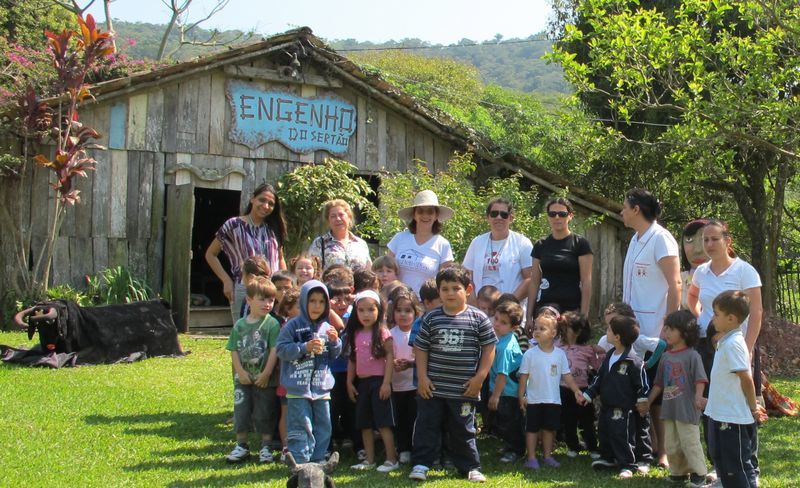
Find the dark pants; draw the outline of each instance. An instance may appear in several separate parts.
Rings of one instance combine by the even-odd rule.
[[[488,408],[488,400],[491,395],[489,375],[488,374],[484,382],[483,382],[480,394],[480,399],[477,404],[477,413],[480,414],[482,422],[482,432],[486,434],[495,433],[497,426],[496,424],[495,413]]]
[[[603,406],[600,412],[599,427],[598,431],[601,457],[607,461],[615,460],[620,468],[636,469],[634,453],[635,439],[635,424],[633,417],[636,413],[629,409],[610,407]]]
[[[398,446],[398,452],[412,451],[413,431],[417,413],[416,390],[396,392],[392,393],[396,414],[395,438]]]
[[[431,467],[440,453],[441,439],[443,427],[448,431],[448,453],[455,467],[462,473],[466,473],[471,470],[480,468],[480,458],[476,443],[475,414],[476,406],[474,401],[447,399],[436,397],[429,399],[417,398],[417,417],[414,428],[412,461],[412,465],[422,465]]]
[[[632,415],[635,427],[635,442],[634,455],[637,463],[650,463],[654,461],[650,435],[650,415],[641,416],[637,411],[632,411]]]
[[[501,396],[498,404],[498,408],[494,416],[496,423],[496,428],[500,437],[505,443],[507,449],[519,455],[523,455],[525,451],[525,426],[523,414],[519,405],[519,400],[515,397]]]
[[[758,466],[757,452],[758,446],[757,428],[755,423],[747,425],[721,422],[710,420],[709,425],[709,431],[710,443],[713,449],[712,456],[718,477],[725,488],[757,488]]]
[[[355,428],[355,403],[350,401],[346,386],[347,372],[334,372],[333,374],[335,381],[334,387],[331,391],[331,413],[332,433],[331,442],[335,441],[340,444],[344,440],[349,438],[352,442],[356,451],[362,447],[363,443],[360,431]]]
[[[595,414],[594,405],[590,404],[582,406],[577,403],[573,392],[568,388],[560,386],[562,407],[562,427],[564,434],[564,438],[569,450],[576,451],[580,451],[580,446],[578,436],[578,428],[585,443],[586,450],[591,451],[597,451],[597,438],[594,425],[595,419]]]

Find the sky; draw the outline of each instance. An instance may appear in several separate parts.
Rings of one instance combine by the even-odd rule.
[[[202,26],[206,28],[253,30],[260,34],[274,34],[302,26],[309,26],[317,36],[330,40],[351,38],[361,41],[381,42],[406,38],[417,38],[434,43],[450,44],[466,38],[475,41],[493,39],[498,32],[505,38],[524,38],[544,30],[551,10],[547,0],[403,0],[399,2],[384,2],[377,0],[294,0],[288,1],[230,0],[227,6]],[[170,12],[161,0],[114,0],[111,4],[111,17],[116,19],[166,24]],[[189,20],[201,18],[216,4],[215,0],[194,0],[189,10]],[[105,19],[101,0],[96,0],[89,10],[98,21]]]

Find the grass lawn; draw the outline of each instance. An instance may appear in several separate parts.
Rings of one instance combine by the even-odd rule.
[[[0,365],[0,445],[4,446],[0,462],[0,486],[264,486],[284,486],[288,468],[279,464],[263,466],[253,461],[240,466],[228,466],[222,458],[232,447],[231,427],[224,423],[231,413],[230,361],[222,339],[183,337],[182,344],[192,354],[180,359],[153,359],[133,364],[56,370]],[[613,479],[611,473],[593,473],[587,456],[567,460],[562,449],[556,453],[563,464],[562,469],[544,469],[534,474],[522,472],[521,465],[500,465],[495,454],[496,440],[479,439],[488,486],[649,486],[668,486],[664,470],[654,470],[646,477],[640,475],[625,483]],[[760,430],[762,487],[800,487],[800,418],[770,419]],[[347,467],[356,461],[346,454],[334,477],[338,486],[421,486],[407,480],[408,468],[388,475],[354,473]],[[451,472],[432,472],[425,487],[470,486]],[[800,400],[800,380],[773,379],[780,391]],[[0,333],[0,343],[14,346],[31,345],[23,333]]]

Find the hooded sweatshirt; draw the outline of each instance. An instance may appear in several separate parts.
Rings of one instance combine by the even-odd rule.
[[[331,361],[340,355],[342,347],[341,340],[337,338],[335,342],[328,341],[325,350],[320,355],[307,352],[306,343],[316,337],[326,338],[328,329],[333,327],[327,320],[330,309],[327,290],[323,282],[311,280],[302,285],[299,302],[300,314],[287,322],[281,330],[276,345],[277,354],[281,362],[280,382],[287,389],[287,398],[304,398],[312,400],[327,398],[334,384],[334,379],[329,367]],[[326,303],[324,312],[313,322],[308,315],[308,304],[309,294],[313,291],[320,291],[324,294]]]

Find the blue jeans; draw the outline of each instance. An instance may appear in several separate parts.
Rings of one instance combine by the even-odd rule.
[[[287,446],[297,463],[318,462],[323,462],[326,451],[330,442],[331,434],[331,422],[329,400],[311,400],[303,398],[287,398],[288,407],[287,426]]]

